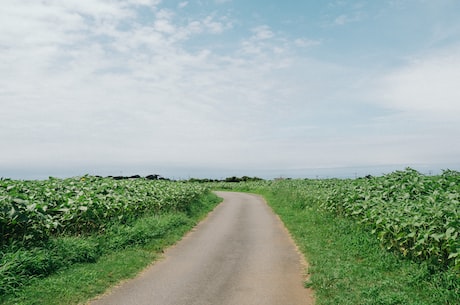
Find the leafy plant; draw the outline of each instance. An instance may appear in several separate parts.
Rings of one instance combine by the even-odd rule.
[[[78,235],[105,231],[111,224],[118,223],[128,224],[141,216],[169,212],[185,212],[189,211],[193,202],[209,190],[206,186],[196,183],[184,183],[158,180],[136,179],[116,180],[108,178],[85,176],[80,178],[62,179],[51,178],[45,181],[28,181],[0,180],[0,232],[2,237],[0,246],[5,246],[14,242],[20,242],[24,245],[35,244],[48,240],[49,236],[70,235]]]

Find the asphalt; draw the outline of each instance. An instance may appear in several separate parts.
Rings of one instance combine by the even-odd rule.
[[[255,195],[229,192],[215,192],[225,200],[202,222],[176,245],[167,250],[163,259],[152,265],[135,278],[122,284],[89,303],[97,305],[244,305],[305,305],[314,303],[312,292],[303,287],[303,274],[305,267],[301,257],[283,224],[261,197]]]

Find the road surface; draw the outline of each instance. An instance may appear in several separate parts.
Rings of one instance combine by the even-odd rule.
[[[261,197],[255,195],[229,192],[215,192],[225,200],[202,222],[176,245],[167,250],[164,258],[147,269],[134,279],[126,282],[104,295],[94,300],[89,304],[98,305],[253,305],[302,305],[313,304],[312,292],[303,287],[303,275],[304,267],[301,258],[282,223]]]

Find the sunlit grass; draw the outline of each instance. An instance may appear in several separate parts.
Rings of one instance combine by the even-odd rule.
[[[317,299],[317,304],[431,304],[452,304],[456,297],[453,292],[444,291],[440,293],[429,279],[424,277],[424,267],[412,262],[400,259],[395,255],[382,249],[372,234],[363,230],[350,220],[342,218],[336,218],[331,215],[317,213],[309,209],[299,210],[290,209],[288,205],[283,205],[279,197],[266,196],[274,210],[279,214],[301,250],[305,254],[310,266],[308,270],[310,279],[307,285],[314,289]]]
[[[445,270],[433,264],[428,260],[422,261],[411,259],[396,251],[388,251],[368,226],[349,216],[341,216],[324,208],[327,196],[337,183],[348,183],[344,181],[295,180],[246,183],[218,183],[213,186],[222,189],[258,193],[264,196],[275,212],[281,217],[309,264],[309,278],[304,285],[314,290],[317,305],[378,304],[386,305],[401,304],[423,305],[440,304],[460,304],[460,278],[454,269]]]
[[[42,278],[30,279],[24,287],[17,289],[15,293],[0,297],[0,304],[46,305],[53,304],[80,304],[104,292],[116,283],[128,278],[132,278],[161,255],[165,248],[175,243],[201,219],[216,206],[220,199],[211,193],[201,198],[201,202],[195,202],[193,207],[188,214],[178,213],[172,213],[156,216],[141,218],[130,226],[117,226],[105,235],[95,240],[104,246],[103,253],[94,263],[77,263],[61,269],[49,276]]]

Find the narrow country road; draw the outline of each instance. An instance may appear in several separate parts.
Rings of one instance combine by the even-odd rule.
[[[179,243],[166,251],[165,258],[157,262],[134,279],[126,282],[105,295],[94,300],[89,304],[98,305],[251,305],[301,305],[314,304],[311,292],[303,287],[303,279],[302,274],[304,267],[301,263],[301,258],[282,223],[261,197],[255,195],[229,192],[215,192],[225,199],[213,212]]]

